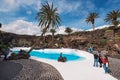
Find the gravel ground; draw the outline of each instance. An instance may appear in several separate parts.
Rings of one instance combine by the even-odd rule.
[[[63,79],[59,72],[52,66],[48,64],[42,62],[34,61],[36,60],[26,59],[22,59],[20,60],[3,61],[0,61],[0,80],[63,80]]]
[[[0,80],[63,80],[63,79],[60,73],[52,66],[48,64],[41,62],[39,62],[34,60],[28,59],[14,60],[6,61],[2,61],[0,58]],[[110,58],[109,59],[110,63],[110,67],[109,67],[111,71],[110,74],[111,75],[115,77],[119,80],[120,80],[120,59]]]
[[[111,72],[110,73],[110,74],[119,80],[120,80],[120,59],[110,58],[109,59],[110,63],[110,67],[109,67]]]

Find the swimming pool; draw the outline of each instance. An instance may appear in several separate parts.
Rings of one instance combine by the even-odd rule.
[[[47,59],[52,60],[58,60],[58,56],[59,57],[61,52],[59,51],[49,50],[45,51],[47,50],[33,50],[30,54],[30,56],[34,56],[34,57]],[[66,52],[63,51],[62,54],[62,56],[67,58],[67,61],[71,61],[80,60],[86,59],[83,57],[79,56],[73,52],[72,51],[68,52],[70,51]],[[18,53],[19,50],[11,50],[14,52]]]

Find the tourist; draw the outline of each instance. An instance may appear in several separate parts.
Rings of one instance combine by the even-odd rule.
[[[59,58],[58,57],[58,62],[66,62],[67,60],[67,58],[62,56],[62,52],[61,51]]]
[[[98,54],[96,53],[93,54],[94,58],[94,62],[93,66],[96,67],[98,67]]]
[[[109,68],[107,67],[109,67],[109,63],[107,55],[104,55],[103,59],[102,57],[103,67],[105,71],[105,73],[108,73],[109,72]]]
[[[24,54],[26,52],[24,50],[20,49],[19,54]]]
[[[1,59],[1,55],[4,53],[0,52],[0,57]]]
[[[7,55],[9,54],[10,50],[8,47],[4,53],[3,52],[4,58],[3,60],[7,60]]]
[[[100,69],[102,66],[102,57],[100,53],[99,54],[99,59],[98,60],[100,65]]]
[[[93,47],[90,47],[89,50],[90,53],[93,53],[94,50]]]

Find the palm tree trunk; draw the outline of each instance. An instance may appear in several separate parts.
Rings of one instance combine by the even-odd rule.
[[[115,42],[115,29],[114,27],[114,31],[113,35],[114,39],[114,44]]]
[[[39,42],[40,38],[41,40],[45,32],[44,31],[41,35],[36,41],[27,53],[29,54]]]
[[[43,36],[43,43],[45,43],[45,33]]]
[[[54,33],[52,33],[52,44],[54,40]]]
[[[94,24],[92,24],[93,32],[94,30]]]
[[[92,38],[90,38],[90,43],[94,42],[93,41],[93,36],[94,36],[92,32],[91,35]],[[94,23],[92,23],[92,26],[94,32]]]
[[[40,39],[42,39],[44,34],[45,34],[46,31],[49,27],[50,23],[50,21],[47,26],[45,28],[41,35],[36,41],[27,53],[28,54],[33,50],[35,46],[39,43]]]

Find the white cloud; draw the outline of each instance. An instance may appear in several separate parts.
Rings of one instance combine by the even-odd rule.
[[[16,0],[18,4],[18,5],[26,7],[27,5],[27,7],[30,6],[36,10],[39,10],[41,4],[41,0],[21,0],[23,1],[19,0]]]
[[[77,2],[75,2],[69,3],[64,0],[58,0],[56,4],[56,5],[58,8],[58,12],[61,13],[66,13],[71,12],[77,10],[80,6],[81,4]]]
[[[21,34],[34,35],[37,33],[40,33],[40,30],[38,26],[34,25],[33,24],[32,22],[28,22],[23,20],[17,20],[7,25],[2,25],[4,26],[0,29],[7,32],[17,33],[15,34]]]
[[[15,4],[15,0],[1,0],[2,5],[1,3],[0,6],[0,12],[5,12],[10,11],[18,7],[19,6]]]
[[[9,32],[17,34],[20,34],[25,35],[23,34],[28,35],[40,35],[40,31],[41,31],[39,27],[35,25],[31,22],[29,22],[22,20],[17,20],[9,24],[5,25],[2,25],[4,26],[0,29],[3,31]],[[66,34],[65,31],[65,30],[67,26],[61,26],[57,29],[56,30],[56,34]],[[71,30],[72,28],[73,32],[77,31],[81,31],[83,30],[72,27]],[[49,32],[47,33],[45,34],[52,34]]]
[[[38,10],[41,4],[41,0],[1,0],[0,8],[0,12],[7,12],[16,10],[20,7],[22,6],[22,7],[26,8],[26,6],[29,7],[27,6],[32,6],[32,8],[35,8],[33,9]]]

